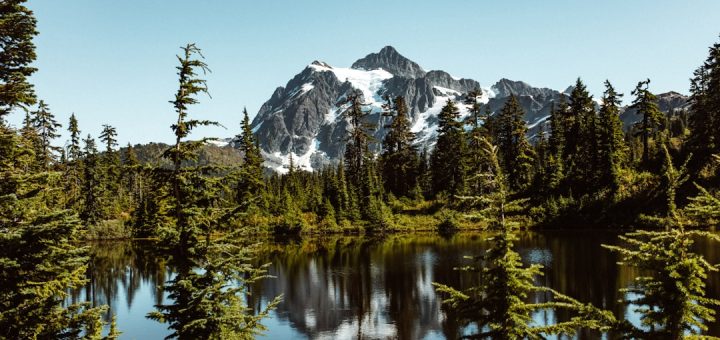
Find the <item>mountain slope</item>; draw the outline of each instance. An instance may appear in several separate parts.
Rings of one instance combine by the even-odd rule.
[[[511,94],[515,95],[526,113],[524,117],[528,124],[530,136],[534,135],[547,119],[551,109],[561,96],[567,96],[571,88],[562,93],[548,88],[537,88],[523,82],[501,79],[489,88],[482,88],[479,82],[471,79],[458,79],[441,70],[426,71],[419,65],[403,56],[391,46],[386,46],[376,53],[372,53],[354,62],[350,68],[335,67],[320,61],[314,61],[282,87],[278,87],[260,109],[252,122],[252,128],[258,140],[267,167],[281,173],[286,172],[291,155],[296,166],[309,171],[338,162],[342,157],[349,125],[343,116],[346,107],[344,101],[349,94],[357,93],[371,112],[370,121],[378,126],[373,136],[380,142],[384,136],[386,122],[381,113],[384,96],[404,96],[408,106],[412,129],[417,134],[419,147],[433,147],[436,138],[437,116],[446,100],[462,101],[464,94],[474,89],[482,89],[481,101],[494,113],[499,111]],[[688,98],[675,92],[659,95],[660,107],[665,111],[685,108]],[[621,117],[627,126],[638,120],[633,110],[626,110]],[[463,118],[467,116],[467,107],[460,103],[459,107]]]

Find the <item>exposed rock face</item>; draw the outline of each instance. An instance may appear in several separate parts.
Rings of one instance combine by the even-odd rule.
[[[370,120],[378,127],[374,132],[376,140],[381,141],[385,134],[384,126],[388,123],[381,114],[384,96],[403,96],[408,106],[413,131],[417,134],[419,147],[433,147],[436,138],[437,116],[447,100],[461,102],[464,94],[474,89],[482,89],[481,102],[487,105],[493,113],[499,111],[512,93],[517,97],[526,114],[530,136],[534,135],[547,119],[553,104],[566,94],[552,89],[533,87],[523,82],[502,79],[490,88],[482,88],[477,81],[470,79],[457,79],[443,71],[436,70],[426,71],[416,63],[399,54],[392,46],[386,46],[377,53],[372,53],[352,64],[350,68],[334,67],[320,61],[314,61],[293,78],[283,87],[278,87],[267,102],[263,104],[252,123],[252,127],[265,157],[267,167],[277,172],[286,172],[291,154],[296,166],[308,171],[318,169],[327,164],[337,163],[343,155],[348,126],[343,114],[347,107],[344,101],[350,93],[358,93],[366,105],[365,109],[371,111]],[[687,107],[687,98],[675,92],[659,95],[659,101],[662,111]],[[627,109],[622,116],[627,126],[636,121],[637,115]],[[458,103],[463,119],[468,114],[466,105]]]
[[[386,46],[377,53],[372,53],[352,64],[351,68],[361,70],[367,70],[384,69],[394,75],[406,78],[422,78],[426,73],[418,64],[408,59],[401,55],[391,46]]]

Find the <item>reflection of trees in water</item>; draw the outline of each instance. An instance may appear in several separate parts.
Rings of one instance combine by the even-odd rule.
[[[157,288],[151,290],[152,298],[157,305],[162,301],[163,293],[161,287],[169,273],[163,260],[159,258],[152,251],[152,245],[147,242],[100,242],[91,244],[89,253],[90,259],[87,272],[88,283],[84,287],[73,292],[72,301],[82,301],[86,299],[94,305],[109,305],[107,318],[115,313],[120,291],[124,291],[127,307],[131,307],[138,291],[143,283]]]
[[[289,321],[293,328],[312,337],[323,335],[357,337],[360,331],[367,337],[393,337],[403,339],[421,338],[436,330],[448,338],[457,338],[462,329],[441,305],[430,283],[435,281],[462,288],[478,285],[476,277],[452,269],[468,263],[462,256],[481,254],[486,247],[481,234],[460,234],[447,239],[432,235],[408,235],[392,236],[383,240],[374,240],[357,237],[334,237],[323,239],[304,239],[284,244],[270,243],[264,245],[258,263],[272,262],[271,273],[278,278],[264,280],[253,287],[249,303],[257,310],[278,294],[284,294],[284,300],[277,310],[278,317]],[[637,274],[632,268],[616,266],[617,256],[601,248],[600,243],[616,243],[616,233],[591,232],[560,232],[520,233],[516,246],[525,263],[543,263],[545,275],[538,278],[537,284],[552,287],[581,301],[612,310],[619,317],[624,317],[626,310],[616,302],[621,298],[617,289],[627,287]],[[113,314],[117,303],[125,303],[130,307],[136,299],[153,299],[157,305],[163,297],[161,287],[172,270],[154,252],[152,242],[114,242],[92,244],[88,277],[90,281],[85,288],[74,292],[73,299],[81,302],[85,296],[96,305],[109,304]],[[698,239],[697,248],[712,263],[720,263],[720,247]],[[720,275],[712,273],[708,281],[707,293],[717,298],[720,293]],[[559,314],[536,315],[536,320],[566,319],[569,315]],[[153,288],[148,296],[137,295],[142,285]],[[709,326],[712,334],[720,333],[718,322]],[[597,338],[596,334],[582,333],[579,338]],[[536,301],[546,301],[546,296],[533,296]],[[124,292],[125,301],[116,301],[122,296]]]
[[[327,335],[359,337],[363,336],[374,337],[421,338],[433,330],[439,330],[442,325],[441,305],[431,284],[438,277],[464,281],[452,268],[460,263],[462,257],[478,249],[479,241],[459,238],[451,242],[435,236],[394,236],[383,240],[371,240],[359,238],[334,238],[327,240],[307,240],[269,251],[267,262],[272,262],[271,274],[278,278],[264,281],[262,285],[254,288],[254,305],[259,306],[261,297],[267,298],[283,292],[285,298],[277,311],[280,318],[286,319],[299,331],[311,336]]]

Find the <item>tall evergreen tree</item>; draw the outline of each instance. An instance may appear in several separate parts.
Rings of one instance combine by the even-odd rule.
[[[81,148],[80,144],[81,140],[80,131],[77,118],[73,112],[69,120],[68,131],[70,134],[70,138],[69,142],[67,146],[67,157],[70,162],[76,161],[81,158]]]
[[[171,126],[176,138],[175,143],[162,154],[173,163],[170,171],[155,169],[171,189],[173,226],[164,240],[172,256],[172,263],[177,269],[177,275],[166,284],[165,288],[172,300],[171,304],[157,305],[158,310],[149,314],[149,318],[168,323],[173,333],[169,336],[185,339],[249,338],[265,328],[259,323],[280,300],[275,300],[264,310],[252,316],[241,296],[247,292],[247,285],[263,277],[266,267],[255,268],[248,263],[254,249],[241,241],[245,238],[237,232],[210,242],[210,234],[220,225],[246,209],[245,204],[231,209],[224,209],[221,192],[226,190],[219,179],[204,174],[210,170],[196,167],[182,167],[185,161],[196,159],[198,151],[210,138],[190,142],[186,139],[195,127],[218,124],[212,121],[188,119],[189,106],[198,103],[197,95],[207,92],[206,81],[200,78],[198,72],[209,72],[199,48],[191,43],[182,48],[183,53],[177,57],[180,65],[178,66],[179,88],[172,103],[177,115],[177,122]]]
[[[84,141],[84,148],[83,152],[84,162],[84,175],[83,188],[84,200],[80,215],[84,222],[88,224],[96,224],[104,218],[103,209],[103,203],[102,198],[103,190],[101,181],[102,177],[97,153],[98,153],[95,141],[89,134]]]
[[[445,192],[451,196],[463,194],[465,190],[466,178],[466,166],[464,156],[467,148],[465,135],[462,122],[458,121],[460,113],[453,101],[448,99],[438,116],[438,136],[434,151],[431,157],[431,164],[430,168],[432,181],[432,190],[435,195]]]
[[[657,339],[685,339],[687,334],[697,334],[708,329],[706,322],[714,322],[716,312],[720,306],[720,300],[707,298],[705,288],[709,272],[718,272],[718,267],[709,264],[703,256],[693,252],[692,247],[695,239],[702,237],[720,242],[718,235],[702,231],[686,231],[681,224],[667,231],[636,231],[619,237],[627,246],[616,246],[602,245],[608,249],[618,253],[622,258],[620,264],[637,268],[643,275],[636,278],[632,287],[623,289],[626,304],[636,306],[635,311],[639,313],[642,329],[626,324],[622,330],[626,338]]]
[[[511,95],[505,104],[498,116],[496,124],[496,139],[501,156],[503,169],[508,173],[508,182],[513,189],[520,189],[525,188],[530,184],[532,179],[533,157],[534,157],[532,149],[526,137],[527,128],[523,117],[525,113],[514,95]]]
[[[37,69],[29,65],[36,59],[35,46],[32,39],[37,35],[36,20],[31,10],[24,6],[25,0],[8,0],[0,3],[0,38],[0,87],[0,125],[5,125],[5,117],[17,107],[27,108],[35,104],[36,100],[33,85],[27,80]]]
[[[563,154],[563,160],[566,165],[566,173],[570,182],[568,187],[576,188],[586,191],[597,178],[596,170],[599,166],[597,119],[593,100],[582,80],[579,77],[570,95],[570,100],[564,121],[567,125],[564,132],[565,140],[565,150]]]
[[[79,209],[78,204],[81,199],[81,192],[83,181],[83,165],[80,131],[77,119],[73,113],[69,119],[68,131],[70,134],[70,139],[66,146],[66,152],[67,157],[64,178],[65,176],[66,207]]]
[[[237,185],[237,195],[236,199],[239,204],[243,204],[250,201],[251,198],[261,196],[261,191],[264,185],[263,178],[263,170],[262,165],[263,161],[260,150],[251,128],[248,114],[246,109],[243,110],[242,133],[236,136],[239,150],[243,153],[242,173]],[[257,205],[259,202],[255,202]]]
[[[638,83],[632,94],[636,97],[631,107],[635,109],[638,115],[642,115],[642,120],[639,124],[640,129],[639,133],[642,139],[643,148],[642,159],[646,166],[650,160],[651,151],[650,148],[650,139],[657,136],[657,134],[663,114],[659,109],[657,102],[657,98],[653,93],[649,91],[649,87],[650,79]]]
[[[418,158],[416,147],[414,145],[415,134],[411,132],[407,106],[403,97],[399,96],[391,100],[388,96],[384,114],[392,118],[392,122],[387,127],[389,130],[383,141],[383,151],[380,160],[385,187],[388,191],[399,197],[404,196],[410,196],[411,192],[415,187],[417,183],[417,174],[416,174]]]
[[[477,88],[465,95],[465,104],[470,106],[470,114],[466,122],[470,127],[467,145],[468,173],[473,174],[481,173],[488,165],[483,155],[481,140],[490,136],[489,130],[486,125],[490,116],[489,108],[483,109],[479,99],[483,96],[483,92]],[[469,185],[468,187],[470,194],[477,195],[482,193],[481,180],[480,178],[473,176],[469,179]]]
[[[710,161],[711,155],[720,152],[720,93],[720,58],[720,42],[714,44],[710,47],[706,61],[694,73],[691,83],[690,92],[691,113],[689,117],[689,126],[691,133],[688,143],[689,148],[695,156],[696,170],[706,165]]]
[[[56,159],[55,153],[60,151],[60,148],[52,145],[52,141],[59,136],[57,129],[62,126],[55,119],[54,115],[50,112],[49,108],[45,102],[40,100],[37,110],[32,113],[31,124],[37,133],[39,145],[37,143],[35,152],[37,165],[40,169],[49,170],[51,166]]]
[[[622,123],[619,116],[621,102],[620,98],[623,94],[618,94],[610,82],[606,80],[605,83],[606,88],[603,97],[599,115],[599,152],[601,159],[600,175],[600,179],[604,185],[608,185],[616,193],[620,188],[620,172],[626,161],[626,149],[622,127]]]

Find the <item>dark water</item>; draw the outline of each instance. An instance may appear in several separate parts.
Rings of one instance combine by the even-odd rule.
[[[273,262],[269,272],[277,278],[257,283],[248,299],[252,307],[260,308],[279,294],[285,295],[283,302],[264,323],[269,329],[264,336],[270,339],[319,338],[376,338],[431,339],[457,338],[461,331],[445,313],[439,296],[435,294],[432,282],[440,282],[456,287],[465,287],[476,284],[473,277],[452,269],[468,263],[463,257],[482,253],[487,245],[482,234],[461,234],[448,238],[427,234],[392,236],[381,240],[353,237],[316,238],[284,243],[270,242],[263,247],[259,262]],[[526,263],[544,264],[544,274],[537,282],[586,302],[605,308],[636,323],[638,318],[631,309],[616,303],[622,296],[618,290],[629,285],[637,274],[632,269],[616,266],[617,256],[600,247],[602,243],[613,244],[617,243],[617,234],[599,231],[530,232],[522,234],[515,247]],[[174,274],[163,260],[150,255],[153,244],[148,242],[94,243],[92,265],[89,272],[90,283],[75,295],[79,300],[88,297],[96,304],[108,304],[125,339],[159,339],[168,334],[165,325],[146,319],[145,315],[166,298],[159,286]],[[712,264],[720,262],[720,245],[701,241],[696,245]],[[720,298],[720,275],[712,272],[706,289],[711,297]],[[570,316],[549,312],[534,314],[536,323],[552,323]],[[711,324],[709,334],[720,335],[720,324]],[[600,338],[600,334],[582,333],[579,338]],[[535,301],[545,301],[545,296],[533,296]]]

